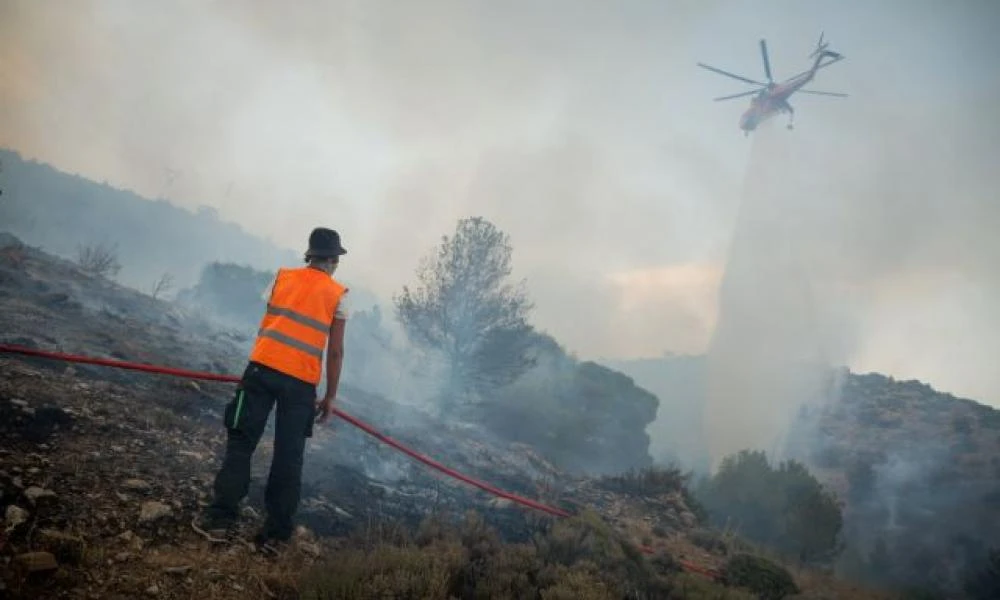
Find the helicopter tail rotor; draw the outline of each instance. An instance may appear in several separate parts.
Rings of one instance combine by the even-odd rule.
[[[759,43],[765,72],[769,86],[774,84],[770,66],[766,42],[764,39],[761,39]]]
[[[815,57],[821,53],[832,54],[837,54],[835,53],[828,53],[826,50],[829,44],[823,41],[824,35],[825,32],[821,32],[820,36],[815,49],[809,56],[809,58]]]

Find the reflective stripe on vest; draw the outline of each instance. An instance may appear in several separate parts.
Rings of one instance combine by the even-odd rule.
[[[262,337],[267,337],[307,353],[320,359],[323,357],[323,348],[311,346],[292,337],[277,331],[265,329],[260,329],[257,334]]]
[[[338,304],[346,288],[322,271],[306,267],[290,269],[280,269],[275,279],[274,286],[258,330],[258,335],[250,355],[251,360],[310,383],[318,384],[322,371],[322,360],[332,321]]]
[[[306,326],[311,327],[325,334],[330,326],[318,320],[317,320],[289,309],[275,306],[269,303],[266,310],[267,313],[278,316],[284,316],[296,322]]]

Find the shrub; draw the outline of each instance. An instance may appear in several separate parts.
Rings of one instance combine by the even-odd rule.
[[[465,559],[462,547],[456,542],[437,541],[424,548],[391,546],[387,544],[380,545],[369,552],[358,549],[346,550],[337,554],[336,559],[325,564],[323,569],[311,571],[304,583],[303,600],[345,600],[387,597],[422,598],[447,598],[456,576]]]
[[[308,572],[302,581],[300,598],[315,600],[334,598],[348,599],[378,597],[395,598],[549,599],[553,600],[570,599],[598,600],[624,598],[648,599],[672,597],[668,576],[676,576],[681,567],[671,557],[664,555],[651,562],[593,513],[557,521],[527,544],[503,544],[495,530],[485,525],[479,514],[469,512],[460,523],[453,524],[439,518],[430,518],[421,523],[412,539],[394,535],[395,543],[381,543],[369,549],[357,548],[341,551]]]
[[[594,565],[590,564],[584,564],[571,568],[560,565],[549,568],[546,573],[546,578],[554,582],[540,592],[540,599],[545,600],[614,600],[619,598],[600,577]]]
[[[791,575],[785,568],[764,558],[748,554],[738,554],[729,559],[723,568],[722,579],[725,584],[746,588],[756,593],[761,600],[780,600],[788,595],[799,593],[799,589]]]
[[[669,597],[685,600],[757,600],[757,596],[750,592],[740,588],[727,588],[721,583],[712,581],[700,576],[691,574],[681,574],[674,580],[674,595]]]
[[[697,546],[711,553],[716,554],[725,555],[728,551],[728,546],[726,542],[719,533],[712,530],[702,529],[697,529],[689,532],[687,536],[690,541]]]

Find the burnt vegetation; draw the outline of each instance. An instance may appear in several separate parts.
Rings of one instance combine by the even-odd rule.
[[[775,565],[715,582],[710,575],[687,572],[681,562],[700,550],[683,533],[703,520],[688,489],[691,476],[675,467],[651,466],[641,437],[633,459],[624,460],[600,478],[586,476],[573,494],[552,490],[548,496],[514,468],[487,470],[483,478],[555,504],[577,506],[578,516],[563,520],[479,504],[463,488],[443,490],[425,470],[411,466],[392,492],[364,475],[370,462],[400,464],[400,457],[355,432],[340,430],[334,437],[339,464],[309,461],[302,518],[321,538],[304,537],[275,565],[259,561],[236,547],[224,552],[200,546],[186,522],[205,498],[211,479],[211,456],[220,450],[215,412],[226,398],[218,387],[169,379],[158,384],[142,375],[40,362],[31,367],[8,361],[0,388],[0,415],[5,443],[0,484],[9,530],[1,551],[11,560],[2,577],[13,598],[86,591],[107,597],[189,597],[195,589],[213,597],[245,597],[248,591],[276,598],[365,598],[389,596],[439,598],[751,598],[772,581]],[[163,307],[146,294],[111,287],[102,303],[69,316],[60,304],[10,305],[8,332],[33,345],[56,343],[56,338],[43,338],[24,324],[45,319],[71,349],[88,354],[110,342],[114,356],[232,373],[239,363],[232,336],[219,336],[210,352],[195,336],[176,346],[178,335],[194,335],[181,318],[167,315],[143,322],[140,316]],[[548,383],[529,396],[538,402],[516,405],[525,418],[550,415],[553,422],[576,419],[578,435],[557,446],[537,432],[532,451],[522,456],[557,478],[573,481],[566,473],[544,465],[546,455],[577,464],[583,471],[590,456],[620,444],[612,436],[636,438],[635,429],[582,432],[587,419],[594,425],[619,415],[631,393],[649,404],[645,419],[652,418],[656,400],[623,376],[593,363],[576,363],[553,342],[545,346],[561,369],[538,363],[505,391]],[[1,274],[25,294],[64,295],[97,279],[11,239],[4,247]],[[436,447],[403,431],[401,437],[456,466],[484,449],[473,439],[456,438]],[[255,289],[270,274],[238,267],[205,269],[204,289],[225,294],[227,278],[249,280],[244,289]],[[347,409],[373,422],[400,408],[351,388]],[[732,559],[728,550],[743,547],[731,542],[697,558],[703,569],[723,569]],[[542,399],[563,385],[565,404]],[[381,313],[369,310],[365,322],[377,330]],[[251,491],[250,505],[260,507],[260,480]],[[644,533],[629,530],[649,519],[658,524]],[[476,507],[465,519],[448,518],[465,507]],[[209,328],[199,324],[197,336],[211,335]],[[639,550],[640,545],[655,544],[651,555]],[[166,356],[186,348],[182,360]],[[90,330],[86,324],[96,319],[104,325]],[[313,443],[331,444],[322,434]],[[257,462],[266,467],[266,452]],[[127,410],[140,403],[144,411]],[[644,428],[641,417],[632,427]]]
[[[410,391],[418,385],[426,389],[430,407],[442,418],[480,424],[507,441],[531,445],[560,468],[576,472],[610,473],[652,466],[646,427],[656,418],[658,398],[621,373],[590,361],[577,361],[551,336],[534,328],[529,321],[531,302],[524,292],[524,282],[510,282],[513,253],[507,234],[485,219],[477,217],[458,220],[454,231],[423,259],[417,269],[417,287],[403,286],[389,311],[376,304],[354,311],[346,334],[351,356],[345,367],[345,379],[365,389],[388,394]],[[195,286],[177,292],[177,304],[206,312],[231,328],[241,344],[248,349],[266,302],[262,295],[275,272],[238,264],[212,261],[203,268]],[[390,331],[388,320],[397,318],[402,335],[397,338]],[[409,377],[412,372],[435,374],[423,377]],[[399,382],[390,381],[385,374],[397,375]]]
[[[920,384],[872,376],[849,376],[841,403],[829,407],[816,426],[816,460],[774,463],[751,449],[728,457],[711,478],[652,461],[646,429],[660,411],[674,417],[674,408],[618,370],[575,357],[533,324],[524,282],[511,282],[513,250],[507,235],[484,218],[460,220],[416,269],[416,284],[404,286],[389,308],[376,303],[354,310],[348,330],[347,409],[408,444],[491,483],[583,514],[563,521],[539,517],[452,485],[346,426],[312,439],[302,515],[311,532],[279,563],[267,566],[238,547],[222,551],[204,546],[186,524],[210,487],[211,456],[221,448],[217,412],[227,393],[211,385],[6,357],[0,388],[0,509],[8,520],[0,546],[4,586],[17,598],[49,590],[53,595],[102,597],[441,598],[777,598],[816,591],[816,597],[879,597],[812,575],[824,571],[882,586],[983,598],[995,596],[999,560],[986,539],[996,531],[999,412],[939,394]],[[70,177],[4,154],[4,192],[0,215],[13,229],[60,246],[63,262],[5,235],[0,253],[5,342],[234,374],[242,364],[265,303],[262,293],[273,276],[257,240],[251,244],[210,213],[182,216],[171,207]],[[126,223],[118,223],[120,246],[56,236],[69,218],[92,222],[107,214],[141,223],[171,222],[213,247],[192,255],[193,248]],[[181,252],[186,272],[142,255],[144,239]],[[422,382],[430,384],[422,406],[406,409],[393,400]],[[141,270],[143,295],[109,280],[132,268]],[[685,570],[692,563],[720,574],[719,580]],[[236,263],[219,251],[224,245],[252,262]],[[825,483],[832,472],[843,477],[836,494]],[[912,440],[936,437],[943,443],[914,448]],[[261,507],[259,479],[247,503]],[[146,523],[142,507],[167,514]],[[73,256],[76,245],[95,251]],[[150,285],[149,275],[171,273]]]
[[[648,496],[664,494],[686,490],[691,474],[684,474],[679,467],[653,467],[642,469],[635,469],[619,474],[606,476],[601,479],[602,487],[614,491],[634,495]]]
[[[247,592],[282,598],[326,597],[531,598],[661,598],[744,597],[744,591],[683,570],[665,540],[697,520],[685,520],[685,477],[671,469],[650,469],[642,440],[633,456],[617,454],[633,471],[619,477],[575,479],[547,462],[553,443],[541,437],[518,452],[502,440],[487,446],[470,428],[438,440],[428,438],[416,412],[399,420],[417,428],[404,430],[386,416],[407,414],[386,400],[349,387],[349,411],[382,425],[413,445],[499,485],[557,505],[573,505],[578,517],[558,521],[510,507],[488,505],[465,487],[443,486],[429,473],[353,430],[340,430],[331,438],[320,431],[312,443],[337,449],[329,455],[315,454],[308,463],[302,519],[309,527],[277,565],[265,562],[238,546],[226,550],[206,548],[187,523],[207,497],[213,456],[221,450],[217,414],[227,395],[224,387],[108,369],[2,357],[5,376],[0,382],[0,506],[8,519],[0,553],[7,558],[0,579],[12,598],[88,594],[103,597],[245,597]],[[168,313],[150,295],[113,284],[7,236],[1,249],[0,274],[15,294],[5,295],[5,339],[24,344],[196,369],[232,373],[240,365],[242,341],[203,322]],[[637,393],[627,378],[593,364],[577,364],[551,344],[567,370],[559,372],[604,416],[622,408],[620,394]],[[254,290],[269,274],[238,267],[206,269],[203,291],[225,292],[229,276]],[[628,531],[655,497],[654,518],[674,514],[654,535],[660,546],[648,557],[636,545],[654,541]],[[582,471],[588,454],[616,444],[597,429],[560,449],[562,459],[577,458]],[[584,411],[565,405],[520,406],[526,417],[554,410],[553,419],[570,419]],[[530,467],[560,481],[546,492],[524,471]],[[262,483],[257,475],[248,503],[260,510]],[[366,475],[371,471],[398,471],[383,483]],[[447,517],[471,508],[477,511],[461,522]],[[365,320],[373,327],[379,324],[379,311],[371,310]],[[84,299],[71,315],[64,307],[76,298]],[[256,460],[266,474],[267,449]],[[703,569],[713,569],[713,558],[701,558]],[[489,462],[468,462],[485,453]],[[612,519],[590,507],[616,513]],[[576,491],[558,489],[575,481]],[[31,323],[47,322],[44,332]]]
[[[121,264],[118,259],[118,249],[116,244],[103,241],[79,246],[77,252],[77,263],[84,271],[100,277],[115,278],[121,269]]]

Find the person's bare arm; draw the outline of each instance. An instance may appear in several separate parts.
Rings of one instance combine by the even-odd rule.
[[[338,389],[342,366],[344,350],[344,336],[346,324],[346,320],[335,318],[332,323],[328,340],[326,358],[326,392],[318,407],[321,412],[318,422],[323,423],[327,421],[332,412]]]

